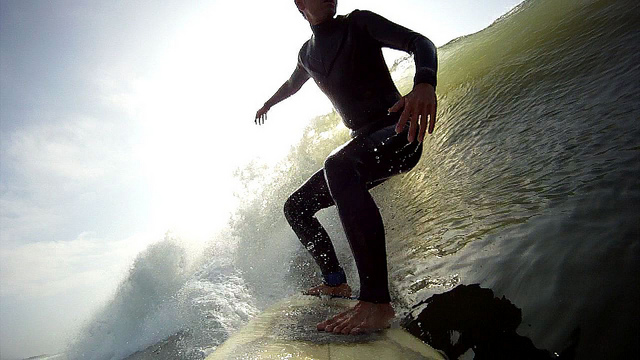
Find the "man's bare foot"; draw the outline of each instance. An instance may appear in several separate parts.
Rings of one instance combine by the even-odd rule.
[[[343,297],[350,297],[352,292],[348,284],[344,283],[337,286],[329,286],[325,284],[319,285],[308,290],[303,294],[317,296],[321,295],[325,295]]]
[[[386,328],[390,326],[390,321],[394,318],[395,313],[390,303],[380,304],[362,301],[359,301],[353,308],[343,312],[317,325],[317,330],[336,333],[347,334],[356,334],[372,332]]]

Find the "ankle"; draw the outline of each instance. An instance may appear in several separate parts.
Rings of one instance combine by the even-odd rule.
[[[324,284],[325,284],[332,287],[338,286],[344,284],[346,284],[347,281],[345,273],[342,271],[338,271],[336,272],[335,272],[323,275],[324,280]]]
[[[376,303],[359,300],[357,304],[356,303],[356,307],[365,307],[374,308],[381,311],[387,311],[394,312],[393,306],[390,302],[384,303]]]

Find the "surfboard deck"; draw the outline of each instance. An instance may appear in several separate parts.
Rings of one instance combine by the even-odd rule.
[[[417,359],[440,360],[446,359],[441,353],[424,343],[401,328],[392,328],[370,334],[352,335],[342,335],[318,331],[315,326],[320,322],[355,305],[356,300],[335,298],[329,299],[303,295],[295,295],[279,302],[254,318],[246,326],[235,333],[213,352],[205,360],[235,360],[244,359],[260,360],[273,359],[338,360],[355,360],[366,359],[395,360],[399,359],[412,360]]]

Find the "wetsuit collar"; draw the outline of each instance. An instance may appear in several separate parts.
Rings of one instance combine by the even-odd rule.
[[[331,34],[338,27],[338,23],[339,23],[336,18],[332,18],[319,24],[313,25],[311,25],[311,29],[314,35],[316,36],[320,36],[328,34]]]

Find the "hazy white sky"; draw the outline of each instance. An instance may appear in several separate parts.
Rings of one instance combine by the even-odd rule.
[[[170,229],[200,242],[225,223],[233,202],[233,169],[256,156],[270,162],[284,154],[311,116],[329,111],[330,104],[310,81],[297,96],[272,109],[266,126],[256,127],[252,122],[256,109],[291,75],[299,47],[311,34],[308,26],[290,0],[206,1],[165,0],[113,1],[48,0],[0,1],[0,357],[8,359],[62,351],[66,341],[91,312],[106,301],[137,252]],[[519,0],[395,0],[340,0],[337,13],[346,13],[356,8],[369,9],[429,37],[439,46],[458,36],[476,32],[516,5]]]

